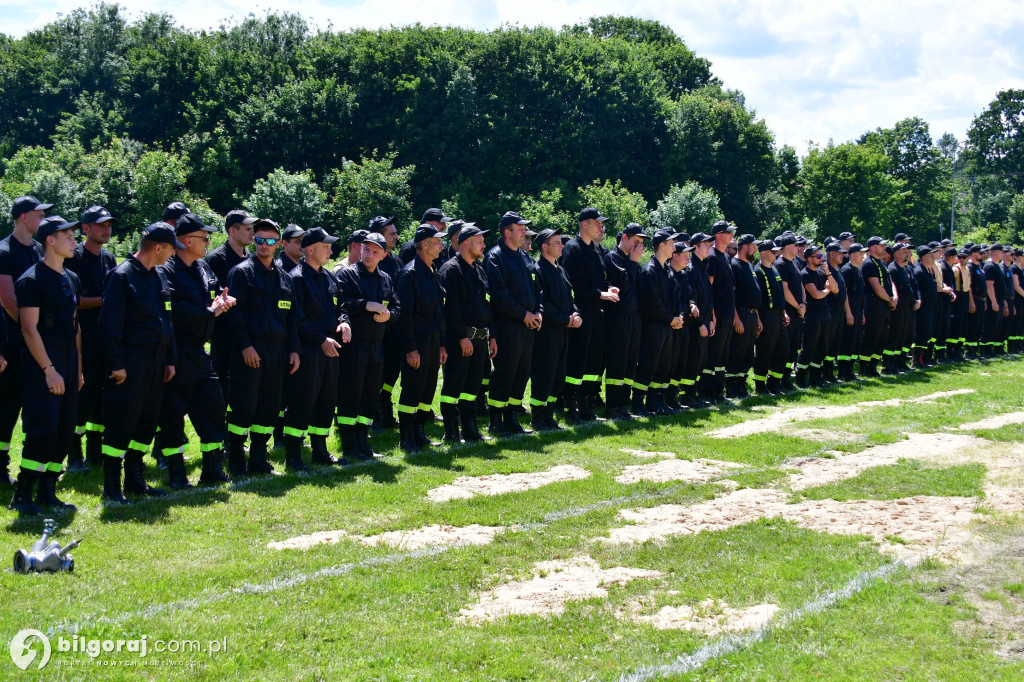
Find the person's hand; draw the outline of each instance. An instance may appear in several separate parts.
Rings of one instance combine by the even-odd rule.
[[[8,364],[4,356],[0,354],[0,373],[3,373],[6,369]]]
[[[164,383],[171,381],[175,375],[176,371],[175,367],[172,365],[165,366],[164,379]]]
[[[763,331],[763,324],[760,319],[761,318],[758,318],[758,322],[756,334],[758,336],[760,336]]]
[[[855,320],[853,315],[852,312],[848,312],[847,314],[846,312],[846,325],[848,326],[852,326],[855,324]]]
[[[65,384],[63,378],[57,370],[50,364],[44,372],[45,379],[49,392],[54,395],[64,395],[65,391]]]
[[[410,352],[406,353],[406,361],[409,366],[413,369],[419,369],[420,365],[420,357],[418,351],[415,350]]]
[[[783,311],[783,326],[788,326],[790,323],[790,317],[787,312]]]
[[[260,367],[261,358],[253,346],[248,346],[242,350],[243,360],[247,367],[255,369]]]
[[[323,353],[328,357],[339,357],[338,349],[342,346],[336,340],[330,337],[326,337],[320,346]]]
[[[683,317],[681,315],[673,318],[670,324],[670,328],[675,329],[681,329],[684,323]]]
[[[489,340],[489,358],[492,359],[497,355],[498,350],[497,343],[496,339],[492,337]]]
[[[699,308],[696,304],[692,303],[690,305],[690,315],[695,318],[700,317],[700,312]]]
[[[236,299],[228,295],[228,291],[226,287],[220,295],[215,298],[211,306],[213,312],[216,317],[227,311],[237,303]]]
[[[342,339],[342,343],[347,343],[351,342],[352,334],[352,330],[350,325],[346,322],[341,322],[336,328],[336,332],[341,334]]]
[[[577,313],[573,313],[570,317],[567,327],[572,329],[578,328],[582,325],[583,321],[581,316]]]
[[[798,313],[800,318],[804,318],[806,311],[806,303],[801,303],[798,308]]]
[[[85,383],[84,374],[80,372],[79,377],[79,390],[81,390]]]
[[[375,313],[373,318],[375,322],[381,323],[385,323],[389,320],[391,315],[390,310],[384,308],[382,312]]]
[[[293,352],[289,354],[289,365],[291,368],[288,374],[295,374],[299,368],[300,364],[300,356],[298,352]]]
[[[439,364],[443,366],[446,363],[448,356],[446,348],[447,347],[441,346],[439,352]]]
[[[969,304],[969,313],[974,314],[976,311],[976,305],[972,299]]]
[[[467,337],[459,340],[460,349],[463,357],[471,357],[473,354],[473,345],[471,340]]]
[[[708,325],[701,325],[699,329],[699,333],[701,337],[708,337],[709,335],[709,330],[707,326]]]
[[[1006,301],[1005,302],[1004,300],[1002,309],[1003,317],[1009,317],[1009,309],[1008,305]]]
[[[600,300],[614,302],[619,302],[618,289],[613,286],[609,291],[601,292],[600,296]],[[611,290],[614,289],[614,292]]]
[[[524,316],[523,321],[527,328],[536,330],[540,328],[541,322],[541,316],[537,314],[528,311]]]
[[[915,311],[921,308],[921,300],[916,298],[913,308]]]
[[[745,329],[743,323],[737,319],[734,323],[734,330],[736,334],[743,334]]]
[[[124,383],[126,379],[126,369],[121,369],[119,370],[113,370],[108,378],[113,379],[116,385],[120,385]]]

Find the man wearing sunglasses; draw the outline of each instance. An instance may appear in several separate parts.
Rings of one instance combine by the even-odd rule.
[[[291,277],[275,262],[274,256],[281,243],[279,227],[273,220],[259,219],[254,224],[255,253],[232,269],[228,277],[228,289],[237,302],[225,320],[233,339],[228,396],[231,411],[228,418],[228,452],[229,470],[232,476],[276,473],[267,458],[267,446],[280,412],[285,372],[293,374],[299,369],[299,342],[294,311]],[[251,441],[247,466],[244,446],[247,435]]]
[[[811,245],[805,248],[803,256],[806,264],[801,273],[802,279],[807,295],[803,329],[802,342],[797,361],[797,384],[803,388],[822,385],[822,366],[827,347],[827,326],[830,319],[827,301],[828,295],[839,293],[834,275],[824,260],[825,256],[817,246]]]
[[[231,480],[224,472],[222,450],[225,434],[225,399],[210,356],[204,348],[213,333],[215,321],[235,304],[235,300],[220,286],[212,269],[204,260],[210,236],[217,229],[205,225],[199,216],[188,212],[178,219],[175,228],[176,237],[182,245],[161,269],[172,289],[172,315],[178,358],[175,375],[166,387],[167,394],[162,402],[156,450],[166,458],[170,488],[186,489],[191,487],[185,471],[184,450],[188,442],[184,429],[184,416],[188,415],[199,439],[203,465],[199,483],[213,485]]]

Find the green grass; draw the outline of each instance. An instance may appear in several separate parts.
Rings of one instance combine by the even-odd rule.
[[[895,442],[908,432],[935,432],[1024,404],[1024,389],[1019,381],[993,381],[993,376],[1021,376],[1024,361],[1002,361],[769,399],[626,424],[601,423],[559,432],[402,458],[394,433],[374,437],[374,447],[387,456],[375,464],[250,481],[117,508],[100,505],[101,473],[66,476],[59,494],[80,507],[76,514],[60,516],[60,542],[83,536],[74,574],[22,576],[0,571],[0,592],[6,597],[0,628],[9,638],[23,628],[72,627],[88,638],[227,639],[228,651],[215,655],[162,655],[191,665],[148,669],[111,667],[47,668],[48,675],[67,678],[254,679],[613,679],[646,665],[664,664],[709,642],[695,632],[659,630],[618,615],[639,599],[645,615],[665,606],[694,605],[711,596],[737,608],[772,602],[786,611],[892,560],[863,539],[808,531],[778,519],[636,545],[602,543],[623,509],[701,502],[722,494],[720,485],[676,482],[620,484],[614,480],[624,467],[655,462],[620,452],[625,448],[674,452],[679,458],[706,458],[741,463],[745,468],[725,474],[744,488],[782,487],[788,458]],[[701,679],[1011,679],[1020,665],[999,661],[982,634],[962,634],[955,624],[972,615],[966,600],[937,603],[914,577],[938,569],[927,564],[888,584],[878,584],[824,612],[801,619],[752,648],[710,664],[693,677]],[[661,571],[662,577],[610,586],[608,598],[568,603],[562,616],[517,615],[478,627],[456,623],[459,610],[474,603],[478,593],[511,580],[530,578],[535,562],[591,556],[604,568],[623,566]],[[752,405],[774,408],[911,397],[958,388],[973,388],[977,393],[926,403],[864,410],[850,419],[798,423],[797,428],[830,428],[864,440],[821,443],[779,433],[716,440],[707,432],[752,418]],[[842,482],[800,492],[803,497],[890,499],[910,495],[979,495],[985,467],[971,464],[938,469],[903,460]],[[367,535],[434,524],[461,525],[513,526],[487,546],[450,548],[418,553],[345,541],[304,551],[273,551],[266,543],[318,531],[341,529]],[[520,493],[435,503],[426,498],[427,491],[459,477],[546,470],[562,463],[583,467],[591,476]],[[1,510],[6,551],[27,547],[37,538],[43,521]],[[1007,578],[996,586],[1011,601],[1024,592],[1017,581]],[[198,478],[198,452],[190,450],[190,477]],[[55,660],[72,660],[73,654],[55,653]],[[150,483],[160,475],[149,462]],[[1012,518],[1006,532],[1021,531]]]
[[[918,496],[943,496],[984,497],[982,485],[987,468],[981,464],[968,464],[943,468],[929,467],[916,460],[900,459],[896,464],[874,467],[863,472],[857,476],[846,480],[808,488],[795,493],[793,498],[814,500],[829,499],[843,501],[859,499],[890,500]]]

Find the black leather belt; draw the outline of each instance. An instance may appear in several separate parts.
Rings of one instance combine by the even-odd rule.
[[[471,340],[481,339],[486,340],[489,336],[489,328],[481,328],[469,327],[467,330],[467,337]]]

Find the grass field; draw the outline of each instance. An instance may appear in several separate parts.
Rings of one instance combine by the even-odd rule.
[[[373,439],[386,458],[368,465],[240,481],[226,488],[202,488],[120,508],[100,505],[101,474],[65,476],[62,494],[79,512],[58,517],[61,543],[83,536],[74,574],[28,575],[0,572],[0,628],[7,640],[26,627],[48,633],[54,651],[46,669],[21,672],[3,656],[1,677],[212,679],[649,679],[1024,679],[1024,423],[973,422],[1024,409],[1024,360],[994,360],[774,398],[626,424],[603,423],[491,445],[463,446],[405,459],[392,433]],[[455,478],[551,471],[573,475],[540,487],[495,495],[473,494]],[[125,651],[97,655],[57,651],[59,638],[147,640],[148,656]],[[10,554],[39,538],[42,518],[21,519],[4,509],[3,545]],[[397,534],[438,525],[437,538],[476,528],[486,544],[421,544],[419,536]],[[796,421],[728,438],[714,433],[795,409]],[[274,549],[267,545],[322,531],[333,541],[305,549]],[[156,642],[198,641],[205,651],[157,652]],[[438,502],[435,490],[455,482],[458,498]],[[742,613],[755,614],[745,630],[727,631]],[[198,451],[192,449],[191,479],[198,478]],[[641,527],[652,540],[628,539]],[[151,484],[159,473],[149,462]]]

